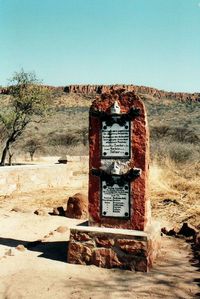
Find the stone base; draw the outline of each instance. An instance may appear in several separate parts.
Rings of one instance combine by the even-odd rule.
[[[140,231],[99,227],[75,226],[77,227],[71,228],[70,235],[70,240],[68,252],[68,262],[73,264],[94,265],[105,268],[117,268],[135,271],[147,272],[151,266],[156,254],[153,249],[154,245],[154,240],[151,239],[147,233]]]

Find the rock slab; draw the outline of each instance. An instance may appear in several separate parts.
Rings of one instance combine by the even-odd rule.
[[[144,232],[119,229],[114,229],[99,227],[92,228],[90,227],[78,226],[80,227],[71,228],[70,235],[70,239],[68,253],[68,262],[73,264],[94,265],[104,268],[116,268],[134,271],[138,271],[147,272],[151,266],[153,261],[153,257],[152,253],[153,251],[155,256],[155,250],[152,250],[154,243],[148,235]]]

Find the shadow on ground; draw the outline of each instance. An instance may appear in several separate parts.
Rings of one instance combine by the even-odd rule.
[[[17,247],[18,245],[22,245],[28,249],[28,250],[40,252],[42,253],[38,256],[40,257],[58,261],[65,262],[67,261],[67,257],[68,245],[69,242],[65,241],[47,242],[43,242],[39,240],[31,242],[19,240],[8,238],[1,238],[0,236],[0,245],[3,245],[13,247]]]

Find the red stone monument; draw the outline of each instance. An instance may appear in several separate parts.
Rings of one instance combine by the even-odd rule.
[[[110,268],[115,267],[139,271],[147,271],[152,262],[153,252],[153,242],[151,237],[148,232],[150,225],[150,206],[148,190],[149,148],[149,138],[146,114],[144,106],[139,97],[133,92],[126,92],[123,90],[117,90],[103,94],[93,102],[90,111],[89,136],[89,144],[90,148],[89,157],[89,219],[88,226],[80,226],[71,229],[70,240],[68,255],[68,262],[72,263],[87,264],[92,264],[102,267]]]
[[[144,106],[139,97],[132,92],[126,92],[116,91],[112,94],[106,93],[101,96],[101,98],[93,102],[90,111],[89,142],[90,147],[89,166],[90,171],[89,178],[89,225],[131,229],[144,231],[146,226],[150,220],[149,209],[148,179],[149,159],[149,137],[146,114]],[[122,201],[117,196],[122,190],[115,184],[114,188],[110,187],[102,186],[101,177],[107,175],[107,180],[112,179],[112,165],[119,168],[119,174],[114,176],[115,179],[124,177],[124,189],[127,188],[127,195],[121,195]],[[111,196],[109,201],[109,191],[115,193],[116,198],[113,203]],[[128,206],[123,206],[123,201]],[[98,169],[101,172],[98,177]],[[103,191],[107,189],[107,193]],[[97,174],[95,176],[95,169]]]

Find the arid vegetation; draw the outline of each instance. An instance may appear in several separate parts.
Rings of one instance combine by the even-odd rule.
[[[9,90],[9,98],[6,99],[5,104],[1,104],[0,117],[0,127],[3,134],[3,147],[0,164],[3,167],[6,163],[6,159],[9,154],[9,166],[12,162],[13,153],[11,148],[13,144],[17,141],[26,129],[29,124],[34,123],[40,123],[45,117],[49,110],[49,102],[50,96],[47,90],[41,85],[39,83],[38,79],[34,73],[26,73],[23,69],[19,72],[16,72],[13,76],[10,81]]]
[[[175,223],[187,221],[199,227],[200,211],[199,200],[200,180],[199,176],[200,164],[200,106],[199,102],[186,102],[170,99],[158,99],[148,95],[140,94],[144,101],[147,109],[150,132],[151,160],[151,173],[150,177],[151,181],[151,198],[153,209],[153,214]],[[53,97],[53,106],[51,114],[45,123],[38,123],[29,124],[18,141],[14,144],[13,149],[14,154],[13,162],[18,154],[23,158],[31,160],[36,156],[45,155],[55,156],[68,155],[88,155],[88,113],[90,105],[95,96],[91,96],[71,93],[67,94],[59,88],[52,91]],[[4,95],[0,95],[1,106],[8,102],[8,96]],[[3,146],[3,134],[1,134],[1,146]]]

